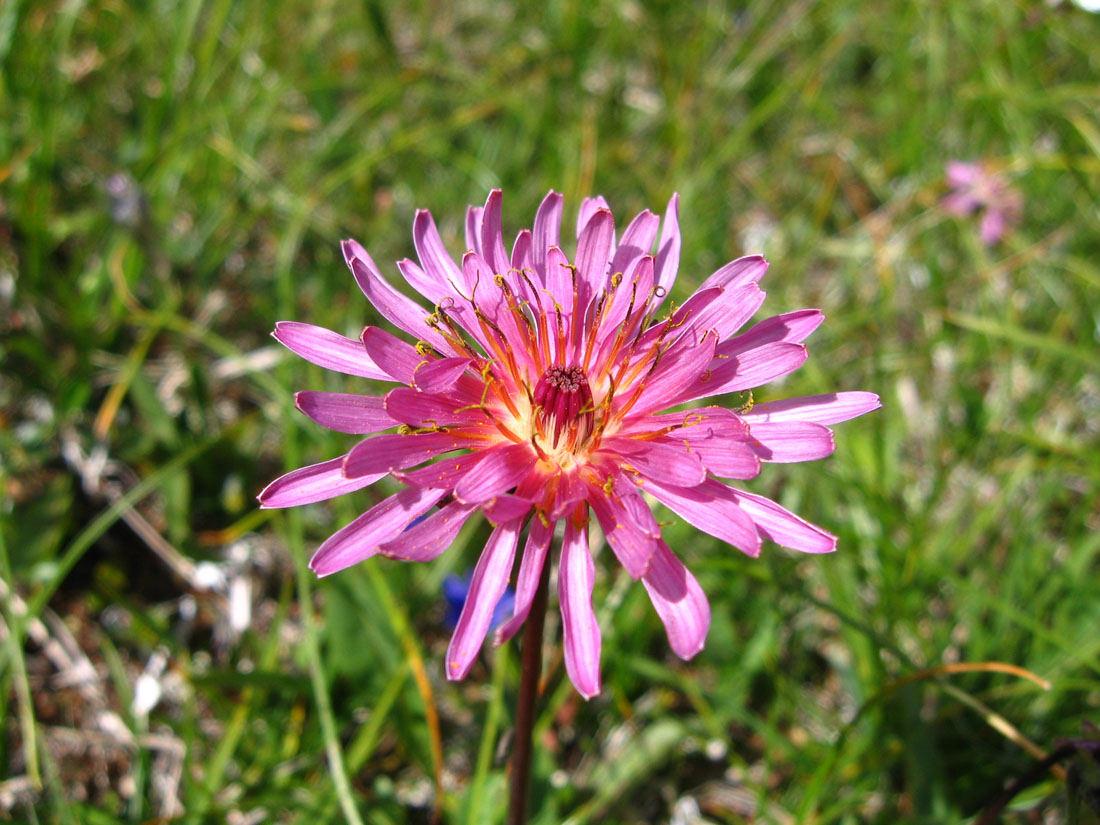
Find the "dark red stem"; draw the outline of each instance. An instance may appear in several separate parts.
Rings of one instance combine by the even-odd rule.
[[[526,622],[522,649],[521,674],[516,713],[515,733],[513,742],[510,781],[510,793],[507,825],[524,825],[527,820],[528,797],[531,766],[533,728],[536,716],[535,712],[542,666],[542,646],[547,600],[550,562],[548,553],[542,572],[539,585]]]

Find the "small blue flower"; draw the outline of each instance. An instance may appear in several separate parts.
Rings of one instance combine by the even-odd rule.
[[[463,575],[450,574],[444,579],[442,587],[443,594],[446,604],[446,613],[443,621],[446,627],[453,629],[457,623],[469,592],[472,575],[472,570]],[[510,617],[514,609],[514,590],[508,586],[495,607],[492,618],[491,625],[494,629]]]

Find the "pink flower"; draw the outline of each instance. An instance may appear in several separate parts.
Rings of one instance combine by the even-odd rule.
[[[396,264],[408,284],[435,306],[428,311],[390,285],[358,242],[344,241],[344,256],[361,289],[381,315],[417,342],[411,343],[370,325],[357,341],[306,323],[278,323],[274,337],[304,359],[336,371],[399,385],[381,397],[307,391],[296,394],[297,408],[326,428],[369,436],[339,458],[291,472],[271,483],[259,496],[265,508],[313,503],[365,487],[388,475],[405,486],[324,541],[310,562],[317,575],[328,575],[374,555],[423,562],[439,556],[478,510],[495,526],[476,567],[447,656],[447,678],[463,679],[485,639],[526,528],[511,619],[496,632],[496,644],[513,636],[528,615],[557,524],[563,531],[557,577],[568,675],[585,698],[599,693],[601,638],[592,603],[594,568],[588,539],[592,513],[615,555],[633,578],[642,580],[677,655],[688,660],[701,650],[710,623],[709,605],[696,580],[667,546],[643,493],[648,493],[694,526],[755,557],[766,539],[809,554],[834,551],[836,538],[766,498],[732,488],[719,479],[749,479],[759,474],[762,462],[792,462],[823,458],[835,449],[829,426],[880,407],[874,393],[848,392],[758,404],[749,411],[702,405],[675,413],[662,410],[756,387],[796,370],[808,357],[803,341],[824,319],[816,308],[769,318],[736,335],[765,300],[757,284],[769,265],[760,255],[741,258],[721,267],[683,304],[657,316],[677,273],[680,250],[677,195],[670,202],[658,240],[659,216],[644,210],[617,237],[611,211],[602,197],[586,199],[581,206],[572,263],[559,244],[563,196],[550,191],[537,211],[532,229],[521,229],[509,255],[502,238],[501,191],[493,190],[483,208],[469,208],[461,266],[446,252],[430,212],[418,211],[412,233],[420,264],[407,259]]]
[[[963,216],[982,211],[982,216],[979,231],[982,243],[990,247],[1001,239],[1011,225],[1018,221],[1022,208],[1022,199],[1019,193],[1013,189],[999,176],[981,164],[953,161],[946,166],[946,181],[953,191],[942,200],[942,207],[953,215]]]

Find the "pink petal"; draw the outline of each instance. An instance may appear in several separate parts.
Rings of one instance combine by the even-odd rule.
[[[481,503],[514,487],[530,472],[537,458],[527,442],[520,444],[512,444],[490,448],[484,459],[463,478],[455,488],[454,492],[456,499],[469,503]]]
[[[1006,232],[1008,223],[1004,212],[995,208],[988,208],[985,213],[980,224],[980,238],[983,244],[991,246],[997,242]]]
[[[343,464],[346,457],[342,456],[328,461],[294,470],[271,482],[257,497],[263,509],[269,509],[296,506],[325,500],[366,487],[383,477],[385,473],[368,474],[352,479],[343,476]]]
[[[448,298],[453,298],[454,286],[446,282],[431,277],[415,262],[410,259],[406,258],[396,262],[398,269],[408,284],[419,294],[436,304]]]
[[[463,259],[463,271],[471,284],[470,288],[477,306],[479,323],[484,326],[484,319],[488,319],[489,325],[495,332],[491,335],[483,330],[483,338],[503,338],[506,347],[511,348],[512,356],[521,368],[526,366],[537,372],[532,353],[527,346],[515,346],[512,342],[528,340],[527,315],[515,309],[532,294],[527,279],[505,267],[503,274],[494,275],[488,262],[475,252],[467,252]]]
[[[601,196],[587,197],[583,199],[580,207],[578,213],[575,236],[579,239],[590,220],[600,209],[610,211],[610,208],[606,200]]]
[[[576,505],[587,500],[588,492],[587,488],[580,479],[576,468],[571,472],[563,472],[558,475],[559,483],[555,495],[554,508],[549,515],[550,520],[559,520],[576,509]]]
[[[740,499],[735,496],[735,491],[718,481],[711,479],[693,488],[669,486],[650,480],[644,486],[645,491],[697,528],[741,550],[751,557],[759,556],[761,548],[761,541],[752,520],[740,507]]]
[[[482,510],[486,518],[494,527],[525,517],[533,507],[532,501],[517,494],[503,493],[481,504]]]
[[[365,351],[391,379],[404,384],[411,384],[418,366],[426,360],[413,346],[378,327],[368,326],[362,331],[361,340]]]
[[[458,399],[452,394],[422,392],[404,387],[398,387],[386,395],[383,402],[388,413],[395,420],[413,427],[448,426],[471,423],[487,423],[488,419],[480,409],[470,409],[466,399]]]
[[[754,282],[743,286],[696,292],[697,296],[716,291],[717,295],[695,314],[685,318],[685,324],[699,330],[712,329],[716,332],[719,341],[725,340],[745,324],[764,302],[765,294]],[[681,309],[688,309],[691,299]]]
[[[534,267],[532,246],[533,242],[531,230],[523,229],[518,234],[513,247],[510,270],[507,274],[506,279],[515,291],[517,301],[521,306],[525,300],[530,306],[533,313],[541,313],[543,280],[541,275],[537,274]]]
[[[612,259],[609,273],[628,273],[642,256],[650,254],[656,236],[660,221],[659,217],[647,209],[636,216],[623,233]]]
[[[652,326],[644,333],[635,349],[647,346],[661,339],[674,340],[691,332],[698,333],[714,329],[720,341],[731,334],[753,315],[766,296],[754,283],[730,290],[718,287],[697,291],[664,322]],[[684,329],[678,334],[677,329]]]
[[[464,283],[454,284],[442,282],[428,276],[415,262],[405,259],[397,262],[397,268],[412,288],[436,304],[436,312],[441,312],[451,318],[477,342],[484,344],[484,339],[481,331],[478,327],[471,308],[460,302],[466,300],[461,296],[470,292]],[[441,349],[440,352],[449,352],[449,349]]]
[[[707,599],[696,579],[671,551],[664,541],[660,541],[651,563],[650,570],[642,580],[655,609],[663,623],[673,652],[682,659],[689,660],[702,650],[709,627],[711,615]]]
[[[310,568],[319,576],[326,576],[369,558],[378,552],[380,544],[396,537],[415,519],[431,508],[446,494],[446,490],[410,487],[384,500],[335,533],[321,545],[310,561]]]
[[[615,503],[622,508],[629,522],[651,538],[660,538],[661,530],[649,504],[641,493],[637,484],[627,480],[627,474],[619,471],[616,463],[616,468],[610,472],[614,482],[612,489]]]
[[[388,381],[393,379],[372,360],[360,342],[352,340],[332,331],[311,324],[296,322],[278,322],[272,335],[275,339],[305,360],[331,370],[371,379]]]
[[[451,491],[461,478],[476,464],[483,459],[486,453],[480,451],[456,456],[448,456],[430,465],[409,471],[392,471],[391,475],[395,479],[409,485],[424,487],[441,488]]]
[[[354,446],[344,459],[343,472],[348,479],[356,479],[361,476],[377,473],[387,473],[393,470],[414,466],[445,452],[469,446],[470,442],[468,437],[457,436],[447,432],[430,432],[406,434],[386,434],[367,439]]]
[[[408,259],[404,259],[397,262],[398,267],[407,282],[418,292],[436,304],[435,311],[446,315],[480,344],[485,345],[485,338],[470,307],[463,302],[462,294],[468,294],[468,289],[460,272],[458,283],[442,282],[431,278],[414,262]],[[459,286],[467,292],[460,293]],[[450,351],[443,348],[443,352]]]
[[[718,286],[732,289],[758,282],[764,275],[768,268],[768,263],[762,255],[752,255],[739,258],[726,264],[715,272],[701,285],[700,290]]]
[[[719,345],[716,355],[729,357],[739,355],[769,343],[801,343],[823,322],[824,316],[818,309],[807,309],[784,314],[767,319],[755,325],[748,331]]]
[[[604,440],[600,449],[622,455],[626,463],[646,478],[654,478],[676,486],[693,487],[703,482],[706,477],[706,469],[698,456],[689,451],[682,443],[665,443],[658,441],[611,437]]]
[[[449,547],[467,520],[477,510],[476,506],[452,501],[425,519],[410,527],[394,539],[381,545],[379,552],[386,557],[406,561],[429,561],[437,557]]]
[[[778,544],[807,553],[826,553],[835,551],[837,539],[834,535],[804,520],[767,498],[737,490],[731,490],[737,503],[753,520],[761,536]]]
[[[698,319],[707,320],[703,315],[704,311],[716,300],[721,296],[722,292],[720,288],[701,290],[691,295],[687,301],[675,310],[667,321],[650,326],[641,337],[637,349],[647,346],[659,339],[675,340],[673,336],[669,336],[669,328],[674,330],[678,328],[694,329],[700,334],[706,330],[706,323],[697,323]]]
[[[761,467],[760,458],[746,442],[748,437],[744,429],[731,431],[711,426],[685,428],[671,432],[666,438],[672,441],[683,440],[691,451],[711,473],[722,478],[750,479],[759,474]],[[659,482],[667,479],[658,478]]]
[[[452,291],[448,284],[460,283],[460,274],[458,266],[448,253],[442,241],[431,213],[422,209],[416,212],[413,229],[414,246],[421,265],[428,279],[436,285],[432,292],[448,294]],[[434,301],[440,300],[427,293],[422,293]]]
[[[971,185],[983,176],[984,172],[979,164],[971,162],[951,161],[946,165],[946,179],[951,186],[959,187]]]
[[[765,344],[747,352],[718,361],[719,366],[712,369],[708,380],[699,382],[687,390],[677,403],[691,399],[745,390],[757,387],[788,374],[802,365],[807,357],[806,345],[781,342]]]
[[[396,426],[398,422],[391,418],[385,411],[382,398],[352,394],[311,391],[302,391],[295,394],[295,404],[298,409],[317,423],[329,429],[340,432],[356,434],[370,434]]]
[[[673,428],[669,436],[674,439],[703,437],[715,431],[732,436],[747,436],[748,428],[740,415],[729,409],[717,406],[709,406],[678,412],[650,415],[632,419],[620,430],[621,434],[644,434],[667,428]]]
[[[561,250],[557,247],[553,247],[548,250],[546,257],[546,289],[554,303],[553,309],[547,312],[551,341],[551,355],[559,361],[564,361],[567,353],[558,351],[558,344],[555,332],[558,323],[562,324],[565,330],[569,330],[573,310],[574,272]]]
[[[561,194],[551,190],[546,196],[538,208],[534,221],[532,243],[532,256],[535,269],[541,279],[545,279],[546,261],[546,256],[549,249],[560,245],[560,226],[562,214],[563,198]]]
[[[511,638],[516,633],[528,616],[538,587],[550,543],[553,537],[555,522],[543,523],[541,519],[536,518],[531,521],[527,542],[524,549],[516,582],[513,617],[496,629],[493,645],[499,645]]]
[[[523,340],[525,332],[520,332],[519,325],[523,322],[511,308],[506,295],[509,278],[503,275],[499,276],[500,284],[497,276],[493,274],[491,264],[475,252],[466,252],[463,258],[463,272],[477,306],[480,317],[487,318],[505,341]],[[526,347],[513,348],[514,357],[522,363],[530,363],[530,356]]]
[[[846,421],[877,409],[882,406],[878,396],[868,392],[841,392],[803,397],[756,404],[750,412],[743,414],[743,419],[751,425],[757,422],[774,422],[807,421],[828,425]]]
[[[532,259],[532,234],[530,230],[526,229],[522,229],[517,235],[513,248],[511,258],[511,268],[520,272],[533,268]]]
[[[419,363],[413,373],[412,386],[418,390],[425,392],[441,392],[451,389],[466,370],[472,363],[472,359],[463,357],[449,357],[431,361]]]
[[[483,208],[471,205],[467,211],[465,226],[465,231],[466,247],[467,251],[472,250],[481,255],[483,251],[482,248],[481,227],[483,218]]]
[[[489,194],[482,214],[481,231],[481,254],[490,265],[493,273],[502,274],[509,269],[509,261],[503,240],[502,217],[502,191],[494,188]]]
[[[588,545],[588,524],[578,527],[570,519],[566,524],[558,571],[558,590],[562,619],[564,656],[567,674],[579,693],[587,700],[598,694],[601,689],[600,664],[601,634],[592,605],[595,569]]]
[[[674,193],[669,202],[664,217],[664,223],[661,233],[656,264],[656,284],[664,289],[666,295],[675,280],[679,264],[681,245],[681,236],[678,224],[678,214],[679,200],[678,193]],[[656,303],[660,303],[659,296]]]
[[[482,645],[489,629],[495,608],[505,590],[512,567],[522,522],[517,520],[494,530],[482,552],[472,577],[467,597],[449,646],[446,658],[446,673],[448,680],[460,680],[466,676]]]
[[[780,422],[778,423],[757,423],[750,427],[751,442],[753,447],[762,460],[777,463],[790,463],[820,459],[832,454],[835,449],[835,441],[831,430],[822,425],[809,422]]]
[[[717,339],[715,333],[707,332],[697,340],[689,336],[680,339],[677,344],[664,354],[653,373],[643,380],[643,389],[630,411],[633,416],[679,403],[678,398],[684,393],[701,384],[701,376],[705,375],[714,355]],[[615,404],[620,407],[626,402],[629,394],[616,395]]]
[[[579,234],[576,258],[575,262],[578,286],[580,290],[580,312],[584,312],[593,298],[602,290],[607,282],[607,268],[611,258],[615,235],[612,213],[605,207],[595,212]]]
[[[600,487],[590,486],[588,501],[599,522],[609,545],[630,576],[635,579],[641,578],[647,571],[650,559],[656,548],[657,538],[644,530],[634,522],[629,512],[616,497],[609,497]]]
[[[423,339],[439,350],[451,351],[450,346],[441,335],[426,324],[427,312],[415,302],[392,287],[379,271],[373,262],[359,244],[349,240],[342,242],[345,258],[362,292],[381,315],[402,330],[418,339]]]
[[[341,241],[341,249],[346,265],[351,268],[353,259],[358,258],[370,263],[371,267],[377,268],[368,252],[359,242],[351,238],[349,238]]]
[[[609,306],[605,309],[598,338],[601,345],[600,361],[607,357],[622,324],[630,313],[636,316],[640,315],[653,285],[654,257],[646,254],[637,260],[633,268],[612,291]],[[630,326],[635,322],[629,321]]]

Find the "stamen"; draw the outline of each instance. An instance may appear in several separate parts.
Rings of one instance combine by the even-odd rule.
[[[553,366],[546,370],[536,385],[532,400],[538,412],[539,423],[549,438],[551,446],[557,448],[561,443],[570,449],[586,442],[595,425],[595,412],[594,401],[585,372],[579,367]]]

